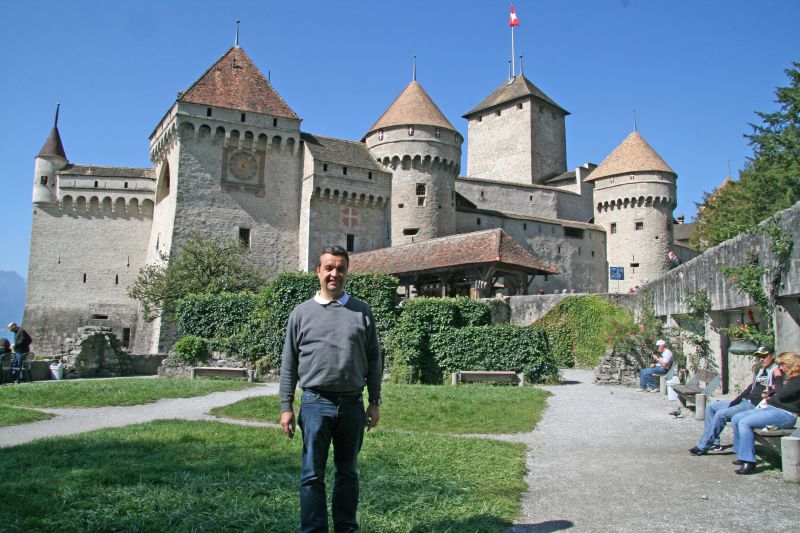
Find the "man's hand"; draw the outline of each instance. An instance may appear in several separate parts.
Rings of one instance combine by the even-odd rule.
[[[290,439],[293,438],[295,431],[295,417],[293,411],[281,412],[280,423],[281,427],[283,431]]]
[[[380,418],[379,410],[379,406],[373,404],[369,404],[366,410],[366,415],[367,431],[377,426]]]

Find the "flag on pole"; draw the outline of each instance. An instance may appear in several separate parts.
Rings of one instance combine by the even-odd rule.
[[[520,24],[519,20],[515,12],[513,5],[511,5],[509,24],[512,27],[521,25]]]

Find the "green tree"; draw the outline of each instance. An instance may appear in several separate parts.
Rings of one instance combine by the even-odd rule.
[[[776,212],[790,207],[800,200],[800,63],[794,62],[793,67],[785,71],[790,81],[789,86],[776,88],[776,100],[780,107],[772,113],[757,113],[762,124],[751,124],[752,133],[745,136],[754,150],[736,181],[728,181],[714,191],[705,193],[703,200],[698,206],[697,229],[691,243],[700,250],[705,250],[755,226]]]
[[[152,320],[162,315],[173,316],[178,302],[188,296],[198,294],[218,294],[224,292],[236,292],[244,290],[256,291],[264,282],[264,278],[249,261],[246,248],[237,241],[226,240],[219,238],[206,238],[193,234],[173,257],[162,255],[160,262],[146,265],[141,269],[135,281],[129,289],[129,296],[139,301],[142,307],[143,317],[147,320]]]

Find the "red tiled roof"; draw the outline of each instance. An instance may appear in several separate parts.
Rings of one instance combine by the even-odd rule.
[[[178,100],[186,102],[260,113],[297,119],[297,115],[278,94],[243,50],[237,47],[232,47],[199,78]]]
[[[558,274],[557,270],[534,257],[509,235],[500,228],[450,236],[412,244],[391,247],[351,255],[349,271],[354,272],[381,272],[389,274],[400,274],[429,271],[476,264],[496,263],[531,273]]]
[[[386,128],[394,126],[417,125],[435,126],[457,131],[451,124],[418,82],[412,81],[395,100],[370,129],[367,134],[382,128]]]

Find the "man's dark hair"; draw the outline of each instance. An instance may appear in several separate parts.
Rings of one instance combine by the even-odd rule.
[[[323,255],[328,254],[335,256],[344,257],[349,267],[349,255],[348,251],[344,248],[337,245],[324,247],[319,255],[317,266],[318,268],[321,264],[320,260]]]

